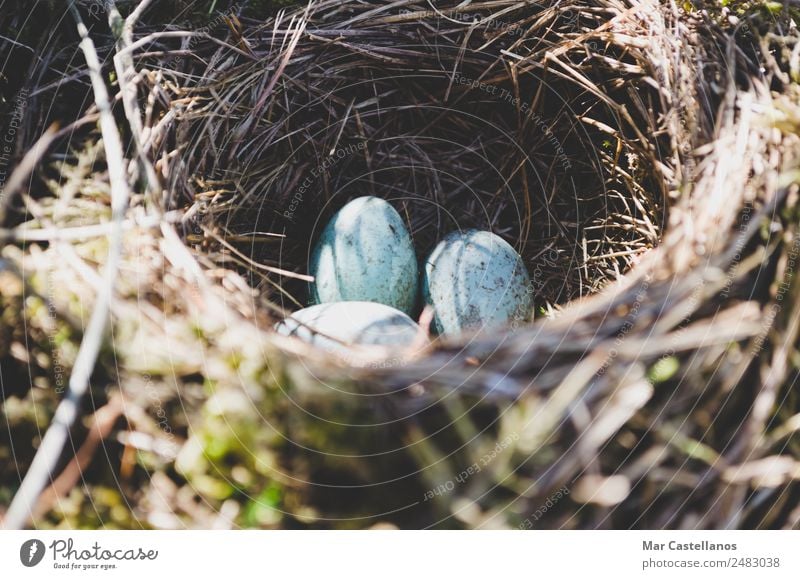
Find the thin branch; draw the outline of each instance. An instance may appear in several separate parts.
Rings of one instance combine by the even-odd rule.
[[[13,229],[6,229],[0,228],[0,242],[26,243],[35,242],[44,242],[53,243],[61,241],[87,240],[92,238],[108,236],[114,231],[116,223],[100,223],[85,226],[36,228],[26,227],[20,227]],[[136,229],[144,230],[158,227],[164,219],[154,214],[137,220],[127,220],[122,224],[123,230],[127,232]],[[167,221],[174,221],[175,217],[171,216]]]
[[[120,88],[120,93],[130,129],[136,148],[139,167],[145,176],[146,186],[152,202],[152,209],[157,210],[160,192],[159,182],[154,168],[145,152],[145,143],[143,137],[143,123],[137,96],[136,81],[136,72],[133,62],[132,53],[126,50],[133,42],[133,27],[152,0],[143,0],[123,22],[114,0],[109,0],[109,23],[113,31],[119,29],[116,47],[116,53],[113,59]]]
[[[81,38],[80,46],[84,54],[90,73],[96,104],[100,117],[100,126],[105,150],[112,197],[112,216],[115,227],[109,236],[108,258],[104,273],[104,283],[97,296],[96,302],[80,346],[69,382],[67,394],[58,407],[52,422],[44,437],[31,465],[3,520],[3,527],[7,529],[19,529],[26,526],[45,487],[54,483],[55,468],[70,434],[70,430],[80,413],[80,402],[87,391],[103,340],[108,321],[114,286],[122,251],[122,224],[130,196],[126,173],[122,143],[113,114],[99,59],[93,42],[73,0],[69,6]]]
[[[4,222],[9,207],[10,207],[14,197],[21,188],[47,150],[54,140],[58,132],[58,126],[54,123],[47,130],[28,151],[12,173],[6,185],[5,189],[0,189],[0,223]]]

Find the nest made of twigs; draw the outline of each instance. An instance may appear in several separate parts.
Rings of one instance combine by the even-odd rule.
[[[294,282],[291,273],[306,274],[310,247],[333,212],[354,197],[370,194],[391,200],[407,221],[419,255],[427,253],[446,233],[458,228],[490,229],[516,246],[531,271],[537,304],[546,309],[595,292],[627,270],[633,260],[657,244],[663,227],[672,159],[662,159],[669,142],[657,130],[663,113],[656,86],[647,83],[642,63],[599,33],[584,32],[603,26],[603,16],[560,5],[506,3],[454,6],[344,4],[320,1],[311,8],[258,25],[242,22],[240,46],[194,45],[196,58],[181,60],[173,104],[174,120],[158,132],[167,134],[161,147],[178,150],[163,167],[169,178],[169,207],[184,210],[187,238],[218,262],[247,270],[263,298],[291,310],[305,301],[305,284]]]
[[[548,416],[529,428],[527,447],[540,450],[526,465],[537,475],[535,497],[571,478],[643,404],[657,399],[648,371],[692,351],[698,377],[719,358],[721,348],[759,333],[757,311],[731,297],[755,265],[740,258],[778,201],[776,179],[761,166],[770,128],[759,125],[750,112],[764,95],[751,50],[736,49],[710,16],[696,20],[677,9],[650,2],[598,2],[456,4],[323,2],[264,23],[231,19],[235,44],[200,40],[191,47],[198,57],[158,74],[169,122],[157,126],[158,157],[168,181],[166,207],[184,212],[184,236],[208,264],[239,268],[259,291],[258,310],[291,309],[303,303],[304,274],[311,245],[330,214],[356,195],[372,194],[391,200],[407,220],[420,255],[452,228],[475,227],[495,230],[519,250],[532,273],[538,309],[550,315],[517,332],[439,345],[422,356],[343,369],[322,353],[277,341],[293,384],[335,382],[343,375],[370,393],[399,391],[419,411],[454,393],[476,397],[472,408],[528,398]],[[584,417],[561,422],[575,404],[587,411]],[[770,166],[781,171],[787,160],[773,155]],[[562,448],[563,457],[551,465],[553,448]],[[570,303],[600,291],[585,303]]]

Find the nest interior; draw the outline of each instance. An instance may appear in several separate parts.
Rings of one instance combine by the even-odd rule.
[[[669,143],[657,132],[662,106],[655,87],[646,83],[639,62],[614,44],[595,39],[582,44],[579,31],[599,25],[601,16],[545,3],[431,7],[410,3],[372,7],[319,1],[312,8],[257,25],[244,21],[241,32],[248,54],[235,47],[214,45],[206,58],[181,63],[180,73],[203,80],[182,89],[167,149],[183,144],[166,171],[170,179],[168,206],[185,212],[186,236],[217,262],[240,267],[265,298],[290,310],[305,302],[305,282],[266,271],[263,265],[305,275],[310,248],[330,215],[353,197],[372,194],[390,200],[407,221],[420,258],[447,233],[458,228],[489,229],[504,237],[521,253],[530,272],[537,306],[551,307],[594,292],[626,271],[634,260],[658,243],[666,218],[667,178],[660,153]]]

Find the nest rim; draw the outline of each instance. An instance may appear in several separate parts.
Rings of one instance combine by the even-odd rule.
[[[664,170],[671,160],[654,163],[640,162],[647,155],[656,155],[663,142],[639,142],[647,130],[658,122],[662,111],[656,106],[633,127],[624,125],[632,118],[625,106],[631,103],[609,103],[609,98],[598,85],[588,89],[582,80],[572,79],[565,71],[578,72],[579,64],[607,62],[614,53],[614,47],[592,44],[597,50],[588,57],[581,57],[578,64],[571,63],[557,72],[548,62],[536,62],[521,73],[511,64],[497,60],[501,51],[511,52],[509,48],[503,48],[503,37],[519,27],[496,30],[497,16],[487,15],[483,26],[474,23],[461,29],[458,43],[452,39],[453,29],[441,30],[433,39],[447,39],[440,44],[419,42],[398,47],[391,44],[399,37],[413,38],[423,30],[442,25],[442,18],[428,19],[415,13],[409,18],[388,8],[369,16],[355,8],[355,19],[368,18],[353,29],[357,40],[368,38],[376,46],[391,53],[416,50],[421,47],[444,62],[439,71],[419,66],[417,70],[431,77],[441,92],[425,104],[432,109],[444,109],[454,116],[450,124],[460,129],[465,118],[473,117],[481,124],[498,128],[507,148],[518,151],[532,167],[533,181],[540,181],[530,188],[528,175],[524,175],[524,187],[508,185],[515,179],[519,182],[518,169],[510,176],[501,174],[500,181],[510,192],[500,204],[485,204],[486,224],[468,220],[452,218],[459,230],[474,227],[491,230],[510,242],[524,257],[532,279],[536,279],[543,272],[549,277],[536,288],[536,296],[547,292],[547,297],[535,302],[540,314],[551,314],[572,302],[610,287],[631,268],[641,255],[657,247],[668,218],[669,196],[665,193],[674,187],[668,176],[677,170]],[[275,208],[290,207],[294,215],[292,192],[297,196],[297,183],[302,183],[308,172],[307,166],[321,150],[340,151],[347,146],[358,155],[378,139],[382,141],[403,137],[406,126],[396,120],[374,130],[371,136],[366,128],[370,120],[370,115],[359,115],[353,128],[347,127],[358,94],[350,94],[356,81],[366,84],[377,95],[400,90],[401,98],[384,109],[377,103],[377,116],[387,109],[397,116],[418,111],[412,100],[414,94],[430,86],[412,76],[395,74],[410,67],[407,61],[402,61],[380,78],[363,79],[363,71],[386,67],[386,61],[372,54],[364,65],[364,53],[349,46],[342,48],[328,41],[333,35],[321,23],[333,3],[323,3],[318,9],[319,19],[304,10],[298,10],[287,16],[281,15],[250,30],[251,46],[268,54],[274,64],[266,68],[280,70],[282,76],[264,77],[273,93],[253,91],[252,71],[254,64],[246,62],[228,67],[216,76],[208,76],[205,86],[190,87],[182,92],[195,98],[208,117],[204,120],[202,114],[186,112],[183,119],[175,121],[175,135],[191,136],[191,141],[197,143],[204,137],[222,134],[233,135],[226,140],[239,143],[241,148],[220,146],[220,152],[199,152],[197,157],[183,156],[176,171],[170,171],[172,184],[196,182],[193,186],[180,188],[167,200],[165,209],[181,208],[185,217],[190,214],[195,223],[184,223],[184,237],[190,245],[204,253],[209,264],[216,263],[243,271],[259,293],[268,293],[270,304],[260,297],[253,307],[270,313],[268,319],[279,318],[289,310],[303,305],[301,286],[309,281],[304,272],[315,237],[332,213],[350,199],[360,195],[352,193],[352,183],[360,180],[363,184],[366,173],[370,181],[382,171],[397,172],[416,166],[411,154],[386,167],[365,171],[364,163],[353,172],[342,170],[329,184],[327,171],[323,190],[313,193],[321,201],[307,209],[312,225],[298,233],[300,250],[286,247],[295,241],[287,233],[294,224],[272,220],[271,225],[262,229],[257,225],[262,213],[276,213]],[[511,36],[506,45],[518,51],[527,42],[532,43],[531,58],[535,59],[537,45],[549,40],[549,51],[567,47],[574,52],[585,51],[585,47],[574,40],[582,34],[578,25],[582,17],[565,23],[564,10],[555,6],[522,8],[525,22],[536,16],[541,20],[539,27],[562,28],[557,34],[560,46],[551,38],[536,38],[537,27]],[[431,205],[437,208],[436,220],[440,223],[448,207],[458,206],[460,199],[445,204],[437,199],[446,188],[415,187],[412,195],[407,188],[396,192],[394,185],[362,193],[392,199],[402,199],[395,206],[403,216],[416,242],[418,233],[432,217],[423,211],[415,211],[414,205]],[[316,71],[314,58],[323,58],[330,77],[346,62],[354,77],[345,77],[343,96],[335,93],[339,86],[327,87],[324,83],[311,87],[312,82],[292,72],[291,58],[298,58],[300,65]],[[522,96],[514,96],[514,105],[504,106],[491,93],[504,81],[511,82],[501,95],[520,95],[522,82],[531,81],[535,84],[528,93],[533,101],[541,103],[548,99],[541,97],[542,90],[556,98],[556,112],[530,109],[519,122],[519,105],[528,101]],[[301,101],[308,96],[309,103],[297,107],[287,104],[282,116],[269,113],[278,121],[259,124],[251,115],[243,115],[231,124],[230,118],[236,114],[223,115],[215,114],[215,106],[225,105],[228,110],[254,109],[259,113],[281,107],[281,101]],[[606,243],[601,239],[593,239],[603,251],[588,254],[586,231],[592,228],[604,235],[609,229],[609,220],[613,226],[628,227],[639,237],[634,239],[623,234],[619,242]],[[554,139],[560,150],[567,139],[574,139],[572,160],[563,151],[560,157],[555,154],[545,169],[537,168],[531,158],[541,152],[542,138]],[[581,198],[581,188],[587,189],[580,181],[586,175],[567,174],[572,167],[571,162],[583,163],[580,153],[588,150],[595,156],[587,162],[592,164],[595,193],[587,202]],[[279,161],[281,144],[295,134],[306,136],[306,143],[294,149],[309,148],[312,154],[303,157],[297,152],[300,168],[290,167],[288,159]],[[320,123],[321,114],[307,115],[299,127],[289,126],[292,119],[302,116],[311,108],[327,106],[328,114],[335,110],[327,101],[339,101],[341,122]],[[208,192],[199,190],[198,184],[213,193],[222,189],[239,190],[238,206],[223,195],[224,202],[219,204],[198,202]],[[479,112],[487,112],[486,106],[501,110],[496,118],[482,117],[471,110],[447,108],[447,98],[459,101],[466,99],[468,105],[477,107]],[[638,156],[634,164],[644,165],[644,175],[638,180],[618,166],[625,155]],[[558,231],[555,236],[533,239],[531,231],[538,223],[533,217],[543,213],[547,216],[545,229]],[[272,192],[262,194],[256,218],[242,221],[242,214],[251,214],[254,206],[248,200],[258,196],[254,191],[262,190],[265,178],[271,182]],[[277,52],[269,41],[260,47],[254,40],[263,36],[266,30],[280,30],[284,39]],[[617,137],[613,156],[590,146],[596,144],[597,137],[610,133]],[[564,196],[574,207],[570,216],[563,208],[559,214],[547,200],[548,194],[552,200],[556,195]],[[654,103],[658,93],[647,84],[648,77],[639,70],[637,77],[637,91],[649,91],[648,96]],[[618,196],[622,208],[597,212],[587,211],[581,215],[581,204],[593,203],[607,208],[617,201]],[[615,61],[617,75],[611,79],[620,84],[627,73],[624,67],[635,67],[623,60]],[[249,240],[245,239],[232,260],[230,254],[236,250],[230,244],[220,245],[221,240],[236,238],[241,242],[247,233],[253,233]],[[270,245],[271,238],[283,235],[278,243],[278,256],[268,255],[265,259],[263,248]],[[232,171],[220,161],[241,157],[241,151],[252,151]],[[607,107],[603,120],[585,119],[588,112],[603,106]],[[561,182],[553,183],[553,168],[566,159],[567,169],[557,176]],[[429,239],[417,245],[418,257],[422,258],[433,246]],[[474,197],[486,196],[497,183],[481,184]],[[216,54],[208,60],[215,66],[226,54],[226,47],[217,47]],[[463,38],[480,39],[478,50],[463,47]],[[579,113],[570,104],[586,99],[584,115],[578,122]],[[566,289],[569,276],[578,272],[578,289]],[[282,198],[274,192],[287,183],[296,185]],[[578,224],[571,238],[563,234],[564,223]],[[233,183],[215,177],[229,170],[239,182]],[[543,124],[547,129],[544,135],[528,130],[532,119],[539,129]],[[463,66],[474,59],[482,68],[467,71],[465,76]],[[413,145],[431,138],[433,134],[414,135]],[[552,193],[545,186],[532,193],[531,189],[550,179]],[[407,91],[392,85],[399,77],[405,80]],[[553,279],[562,285],[555,290],[543,291]],[[346,156],[341,165],[333,164],[333,169],[346,169],[345,165],[354,160]],[[459,94],[459,78],[469,80],[467,88]],[[435,238],[440,239],[453,229],[437,229]],[[572,199],[564,195],[565,181],[571,185]],[[531,205],[542,197],[546,200],[532,213]],[[478,173],[484,167],[469,167],[468,175]],[[396,20],[397,15],[405,19],[408,29],[397,30],[405,24]],[[488,166],[497,171],[497,165],[484,155]],[[602,121],[610,119],[618,123],[619,127],[609,126]],[[258,263],[267,265],[267,274],[258,271]],[[497,218],[503,211],[510,212],[514,217]],[[302,190],[301,203],[307,203],[308,193]],[[353,130],[361,133],[362,140],[353,139]],[[550,56],[539,50],[539,59],[546,60]],[[230,95],[241,95],[243,100],[235,102]],[[492,72],[493,82],[481,80]],[[325,165],[316,156],[317,170]],[[415,196],[420,189],[434,192]],[[500,7],[494,14],[507,12],[506,7]],[[470,149],[465,143],[457,143],[462,150]],[[333,138],[334,148],[325,148]],[[437,172],[437,165],[432,162],[428,165]],[[466,213],[474,213],[468,203]],[[578,234],[583,235],[583,245],[578,240]],[[487,44],[496,50],[492,52],[485,48]],[[291,88],[279,90],[283,83]],[[292,291],[285,291],[284,287],[292,285]],[[542,263],[545,253],[551,258]],[[209,97],[212,88],[215,93],[214,99]],[[320,124],[315,133],[309,129]],[[270,274],[276,274],[276,279],[268,279]],[[377,156],[374,150],[365,155]],[[390,153],[380,152],[388,159]],[[237,66],[242,70],[231,73]],[[471,91],[474,101],[468,100]],[[333,49],[333,57],[326,55]],[[269,137],[264,145],[264,134]],[[330,184],[336,185],[330,193]],[[584,275],[589,281],[583,284]],[[582,252],[583,260],[577,259]],[[464,160],[462,155],[455,160]]]

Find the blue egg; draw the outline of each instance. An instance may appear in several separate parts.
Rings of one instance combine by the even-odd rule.
[[[436,246],[425,262],[423,274],[423,296],[426,303],[434,307],[434,327],[439,333],[452,336],[463,332],[512,326],[530,319],[532,300],[529,277],[521,257],[505,240],[488,231],[469,230],[450,233]]]
[[[315,304],[343,301],[366,301],[379,303],[396,308],[410,315],[415,313],[418,291],[418,266],[411,238],[400,215],[390,204],[381,199],[372,196],[358,198],[345,205],[328,223],[312,253],[309,270],[315,281],[311,286],[310,303]]]
[[[308,343],[330,352],[345,353],[349,345],[374,345],[400,348],[409,346],[418,338],[419,326],[410,317],[394,308],[373,302],[338,302],[308,307],[293,313],[290,317],[276,325],[277,334],[296,337]]]

